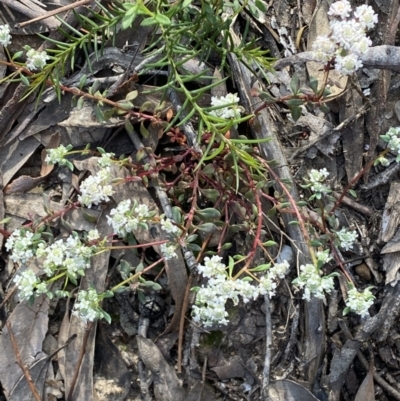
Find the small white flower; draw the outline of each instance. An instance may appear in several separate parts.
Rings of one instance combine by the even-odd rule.
[[[45,159],[46,162],[51,165],[55,165],[57,163],[61,165],[61,166],[66,164],[67,160],[65,158],[69,150],[68,148],[63,145],[61,145],[57,148],[53,149],[46,149],[47,155]]]
[[[167,233],[175,235],[180,235],[181,231],[178,226],[175,225],[170,219],[166,218],[165,218],[160,221],[160,222],[162,229]]]
[[[9,46],[11,43],[12,38],[10,34],[10,29],[9,25],[5,24],[7,25],[0,25],[0,44],[4,46],[5,47]]]
[[[94,230],[90,230],[88,233],[87,239],[88,241],[92,241],[96,240],[100,238],[100,234],[98,230],[96,229],[92,229]]]
[[[99,170],[97,174],[90,176],[81,183],[80,188],[81,195],[78,196],[78,201],[89,208],[91,208],[93,204],[97,205],[103,201],[108,202],[115,191],[113,189],[111,184],[111,180],[110,167]]]
[[[271,275],[278,278],[283,279],[286,275],[288,271],[290,266],[288,262],[285,260],[281,263],[276,263],[270,268],[269,273]]]
[[[329,250],[325,250],[327,251],[320,251],[316,252],[316,256],[318,260],[322,262],[322,264],[326,264],[327,263],[333,259],[331,255],[330,257]]]
[[[370,96],[371,92],[370,93],[370,88],[367,88],[363,90],[364,97],[365,96],[367,97]]]
[[[352,311],[362,316],[362,317],[369,316],[368,310],[374,302],[375,297],[371,292],[370,288],[366,288],[363,292],[359,292],[356,288],[352,287],[348,292],[348,297],[346,301],[346,306]]]
[[[360,23],[359,23],[354,20],[348,20],[346,21],[334,21],[330,24],[332,31],[332,39],[341,46],[345,49],[349,50],[353,44],[361,40],[365,35],[364,31]]]
[[[334,275],[326,276],[321,276],[321,271],[312,264],[300,265],[300,274],[295,280],[291,281],[294,286],[304,290],[303,295],[303,299],[309,301],[312,295],[313,296],[320,299],[325,299],[325,293],[330,293],[334,287]]]
[[[204,276],[210,278],[216,276],[220,274],[224,274],[226,269],[226,265],[222,263],[221,262],[222,258],[219,256],[215,255],[210,258],[205,256],[204,260],[204,265],[198,264],[197,266],[197,270]]]
[[[103,168],[110,167],[112,163],[112,161],[111,159],[116,155],[113,153],[103,153],[98,161],[99,166]]]
[[[326,36],[318,36],[312,45],[313,55],[314,60],[325,64],[329,61],[334,58],[337,50],[337,45],[332,39],[325,35]]]
[[[219,97],[220,98],[213,96],[211,99],[211,105],[214,107],[219,107],[218,109],[210,111],[209,114],[218,117],[226,119],[236,118],[240,118],[241,110],[238,106],[240,100],[237,94],[232,94],[230,93],[225,96]],[[227,105],[230,106],[223,107]]]
[[[163,256],[165,260],[169,260],[177,257],[176,250],[176,245],[169,243],[165,243],[160,245],[160,249]]]
[[[81,289],[78,294],[77,300],[75,302],[74,307],[72,313],[80,318],[85,322],[92,321],[103,318],[103,315],[100,307],[100,303],[102,299],[97,293],[95,289],[91,288],[86,291]]]
[[[277,287],[277,283],[275,281],[275,277],[272,275],[268,274],[260,278],[259,292],[261,296],[262,295],[268,294],[270,299],[271,298],[275,295],[275,291]]]
[[[151,217],[151,213],[146,205],[137,204],[135,201],[131,208],[131,199],[126,200],[122,201],[118,204],[117,208],[111,210],[110,215],[111,216],[107,216],[108,224],[113,227],[114,232],[120,237],[123,238],[129,233],[137,229],[141,225],[146,224],[145,221]]]
[[[365,30],[372,29],[378,21],[378,17],[376,13],[374,11],[371,6],[366,5],[362,5],[358,7],[357,7],[354,13],[354,17],[357,18],[358,22],[363,26]]]
[[[352,10],[351,6],[348,0],[340,0],[342,1],[337,1],[332,4],[329,9],[328,14],[328,15],[336,17],[344,18],[348,18],[349,17]]]
[[[354,54],[350,54],[348,55],[343,57],[339,56],[336,57],[335,62],[335,69],[340,72],[344,75],[349,75],[355,72],[363,66],[361,59],[356,55]]]
[[[348,231],[348,229],[344,227],[341,230],[336,232],[336,235],[340,243],[340,247],[347,251],[351,249],[354,244],[354,243],[358,237],[358,235],[356,231]]]
[[[8,252],[12,252],[10,257],[14,262],[23,264],[25,263],[34,256],[34,248],[35,246],[32,240],[34,233],[28,230],[21,229],[17,229],[8,237],[5,246]]]
[[[42,69],[45,65],[46,67],[46,60],[50,59],[51,58],[47,55],[46,51],[39,52],[34,49],[31,49],[27,51],[27,55],[26,66],[30,71],[34,71],[40,69]]]
[[[352,44],[350,48],[350,52],[355,55],[358,56],[362,56],[368,49],[372,44],[372,42],[367,36],[363,36],[360,40]],[[357,68],[361,68],[362,65]]]
[[[34,291],[37,285],[40,281],[33,271],[34,270],[28,269],[21,273],[16,276],[13,281],[15,282],[19,291],[19,299],[28,301],[34,294]]]

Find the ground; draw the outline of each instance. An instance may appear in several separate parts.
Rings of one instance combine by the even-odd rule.
[[[268,400],[400,400],[399,376],[400,368],[400,286],[398,282],[399,194],[397,153],[380,137],[400,122],[397,32],[400,15],[398,1],[375,1],[370,4],[378,16],[378,24],[368,32],[373,46],[362,55],[363,68],[347,76],[332,69],[327,76],[322,64],[310,61],[311,44],[329,29],[329,1],[266,1],[247,2],[230,27],[222,25],[230,13],[218,3],[203,14],[199,12],[208,2],[193,3],[191,14],[180,13],[182,27],[197,27],[183,38],[170,28],[169,10],[184,2],[159,2],[152,2],[147,14],[126,23],[131,5],[85,2],[61,13],[69,37],[54,30],[60,23],[54,16],[16,29],[17,24],[44,13],[43,9],[29,12],[24,4],[17,2],[10,8],[1,3],[1,17],[11,28],[12,42],[3,49],[0,122],[0,246],[0,299],[1,303],[0,370],[0,400]],[[195,319],[196,288],[208,287],[209,280],[198,272],[213,254],[230,268],[228,282],[242,283],[242,293],[226,301],[226,325],[214,320],[209,326]],[[334,285],[320,298],[313,296],[307,301],[302,290],[291,285],[303,265],[315,265],[317,252],[327,250],[332,259],[322,267],[321,275],[335,274]],[[62,280],[52,280],[45,261],[60,250],[72,256],[82,246],[96,248],[74,278],[62,265],[54,269]],[[10,58],[26,44],[61,59],[64,44],[68,43],[61,82],[47,58],[41,71],[32,72],[23,58]],[[20,229],[37,233],[51,252],[22,260],[11,245],[12,233]],[[20,275],[28,270],[47,283],[47,292],[68,291],[67,297],[41,295],[37,292],[30,300],[21,300]],[[103,319],[83,321],[78,312],[79,295],[92,288],[107,296],[99,306]],[[344,312],[351,282],[359,291],[370,290],[375,299],[364,315]],[[117,224],[111,224],[113,209],[127,201],[142,223],[119,235]],[[276,289],[259,295],[259,281],[284,260],[289,266],[283,277],[273,277]],[[215,99],[236,92],[239,101],[230,99],[233,115],[218,120],[218,111],[209,110]],[[330,192],[314,198],[309,173],[314,169],[328,171],[323,183]],[[53,164],[45,156],[60,145],[72,145],[65,165]],[[157,37],[159,49],[171,49],[172,59],[146,58],[146,52]],[[334,235],[343,227],[356,234],[357,241],[346,249]],[[104,173],[102,153],[114,154],[105,179],[90,178]],[[216,44],[207,54],[197,41],[212,37]],[[92,28],[115,18],[116,31]],[[45,2],[49,9],[72,5],[71,1]],[[329,94],[311,90],[313,81],[330,89]],[[100,198],[96,191],[109,185],[113,192]],[[225,43],[236,43],[223,56],[219,52]],[[383,151],[389,166],[374,162]],[[68,249],[63,241],[76,235],[74,246]],[[165,244],[172,246],[176,256],[166,257]],[[167,218],[173,222],[169,232],[160,223]],[[85,179],[100,181],[85,190]],[[221,285],[214,287],[216,301],[222,293]],[[251,287],[244,286],[242,277],[252,278]],[[99,240],[87,235],[97,228]],[[141,25],[142,18],[159,18]],[[37,253],[38,241],[30,247]],[[36,33],[52,38],[51,43]],[[352,1],[354,8],[364,2]],[[248,40],[251,46],[239,47]]]

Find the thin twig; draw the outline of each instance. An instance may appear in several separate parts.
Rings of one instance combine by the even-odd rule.
[[[26,365],[22,360],[20,352],[17,344],[15,338],[14,334],[12,330],[10,321],[7,321],[6,326],[7,326],[10,337],[16,360],[22,371],[26,379],[30,389],[36,401],[42,401],[42,400],[37,389],[30,373],[29,369]]]
[[[77,380],[80,370],[83,358],[86,351],[86,348],[88,340],[91,330],[93,326],[93,322],[89,322],[87,325],[85,334],[83,338],[82,345],[80,352],[75,369],[73,379],[72,379],[70,388],[66,401],[71,401],[73,395]]]
[[[69,10],[88,3],[92,2],[94,0],[80,0],[76,2],[65,6],[60,7],[54,10],[50,11],[47,12],[42,15],[27,21],[20,23],[15,24],[15,28],[23,28],[23,27],[47,18]]]

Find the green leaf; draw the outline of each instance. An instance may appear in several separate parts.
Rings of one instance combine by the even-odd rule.
[[[122,21],[121,25],[123,30],[130,28],[137,15],[138,9],[138,8],[137,4],[130,4],[124,3],[124,8],[128,8],[128,9],[123,18]]]
[[[195,212],[196,216],[197,216],[203,220],[207,221],[212,220],[216,220],[220,219],[221,215],[221,214],[217,209],[213,208],[205,208],[207,209],[197,210]]]
[[[300,106],[304,104],[304,101],[302,99],[292,98],[294,99],[290,99],[286,101],[286,103],[289,107],[296,106]]]
[[[218,201],[217,200],[220,196],[221,195],[220,192],[215,189],[200,189],[200,192],[208,199],[214,202]]]
[[[318,92],[318,78],[317,80],[314,76],[310,76],[310,86],[313,91],[313,92],[317,94]]]
[[[125,121],[124,125],[127,132],[131,134],[135,131],[134,130],[133,126],[128,118],[126,118]]]
[[[295,96],[298,92],[300,87],[300,82],[299,77],[295,74],[294,74],[290,82],[290,87],[292,91],[292,92]]]
[[[193,243],[189,243],[188,245],[187,243],[187,248],[191,250],[192,251],[196,252],[200,252],[202,249],[198,244]]]
[[[259,0],[256,0],[255,3],[256,7],[261,11],[264,13],[268,12],[266,11],[268,10],[263,1]]]
[[[357,194],[355,190],[351,189],[349,189],[349,191],[350,195],[354,197],[355,198],[357,198]]]
[[[299,225],[299,222],[297,221],[291,221],[287,224],[292,225]]]
[[[26,76],[21,73],[20,76],[21,81],[24,85],[28,86],[30,85],[29,81]]]
[[[290,107],[291,114],[293,119],[295,122],[301,117],[302,113],[302,109],[299,107]]]
[[[249,270],[252,272],[260,272],[265,271],[269,269],[270,269],[271,264],[270,263],[268,264],[263,264]]]
[[[87,81],[87,75],[85,74],[80,78],[79,85],[79,89],[82,90],[85,85]]]
[[[215,224],[211,223],[205,223],[198,226],[197,227],[198,230],[206,234],[210,234],[214,233],[217,229],[217,227]]]
[[[310,243],[311,246],[315,247],[319,247],[323,245],[323,243],[317,240],[311,240]]]
[[[278,245],[277,244],[275,241],[271,240],[267,241],[262,244],[267,247]]]
[[[150,26],[154,25],[158,23],[156,19],[154,18],[156,17],[149,17],[145,19],[141,22],[141,24],[139,25],[144,26]]]
[[[84,104],[84,97],[79,97],[77,101],[77,106],[76,106],[78,110],[82,109]]]
[[[130,101],[134,100],[138,95],[138,91],[136,90],[130,92],[126,95],[125,100]]]
[[[155,21],[161,25],[171,25],[171,21],[166,15],[162,14],[156,14],[154,17]]]
[[[231,248],[232,247],[232,243],[224,243],[226,244],[222,245],[221,250],[227,250]]]
[[[145,138],[148,138],[149,136],[149,132],[144,125],[144,124],[143,120],[140,125],[140,131],[141,135]]]

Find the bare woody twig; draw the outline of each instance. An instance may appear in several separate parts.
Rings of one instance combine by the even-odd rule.
[[[94,0],[80,0],[78,1],[65,6],[60,7],[54,10],[47,12],[32,19],[21,23],[17,23],[14,28],[21,28],[33,23],[47,18],[69,10],[88,3],[92,2]]]
[[[41,397],[34,383],[28,367],[25,365],[21,357],[21,355],[13,333],[10,321],[7,321],[6,325],[9,333],[12,345],[16,359],[16,361],[20,367],[26,379],[30,389],[36,401],[42,401]]]

